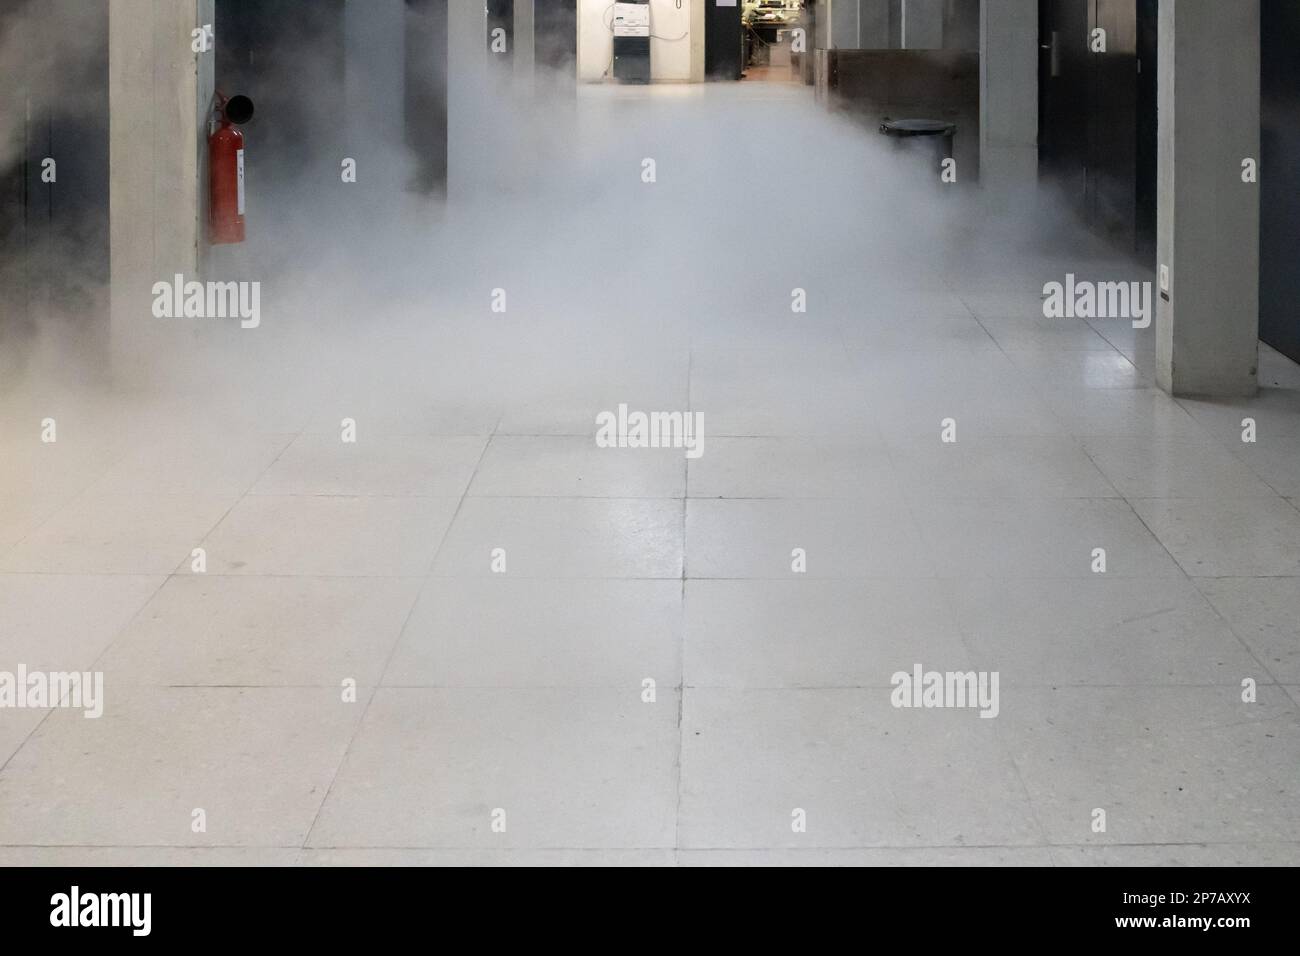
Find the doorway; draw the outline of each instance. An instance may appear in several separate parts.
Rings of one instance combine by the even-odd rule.
[[[812,4],[801,0],[740,0],[739,13],[741,41],[741,75],[746,81],[797,84],[811,81],[811,60],[808,39],[812,34]]]

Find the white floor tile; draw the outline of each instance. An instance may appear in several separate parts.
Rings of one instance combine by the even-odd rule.
[[[304,434],[295,440],[250,489],[253,495],[304,495],[339,496],[350,495],[411,496],[454,498],[463,495],[486,444],[484,437],[370,436],[359,434],[355,443],[345,443],[337,436]]]
[[[1087,438],[1083,444],[1090,458],[1120,492],[1128,498],[1196,498],[1274,497],[1276,493],[1253,475],[1250,469],[1218,445],[1209,441],[1168,441],[1139,437]]]
[[[902,490],[886,449],[878,441],[829,436],[822,438],[718,438],[707,441],[705,454],[688,463],[689,496],[693,498],[820,498],[857,499],[881,496],[895,498]]]
[[[1257,662],[1193,585],[1183,578],[1137,579],[1097,575],[1083,580],[945,581],[944,593],[950,595],[956,618],[978,670],[999,670],[1003,685],[1131,685],[1220,684],[1238,687],[1242,678],[1258,673]]]
[[[1119,497],[1119,493],[1072,438],[1063,437],[978,438],[945,443],[936,435],[897,444],[891,454],[910,502],[921,509],[934,499],[1025,498],[1096,498]]]
[[[1143,438],[1153,440],[1209,440],[1211,434],[1176,401],[1157,389],[1102,389],[1054,387],[1042,390],[1043,399],[1059,422],[1061,432],[1082,438],[1095,437]]]
[[[233,496],[205,495],[134,494],[105,496],[81,496],[61,510],[0,557],[0,571],[88,574],[167,574],[190,560],[192,549],[199,547],[208,533],[237,501]]]
[[[935,500],[915,513],[940,578],[1001,578],[1005,579],[1088,578],[1094,575],[1095,549],[1105,549],[1106,574],[1113,577],[1178,577],[1181,573],[1178,566],[1123,499],[993,499]]]
[[[916,578],[933,576],[933,565],[926,559],[913,519],[901,502],[830,500],[744,500],[690,499],[687,504],[686,535],[687,556],[686,573],[688,578],[746,578],[791,579],[801,577],[850,579],[857,578]]]
[[[900,391],[885,390],[871,398],[872,422],[892,444],[933,438],[937,441],[952,423],[958,442],[1000,437],[1058,437],[1064,433],[1061,422],[1051,411],[1046,401],[1026,385],[1011,382],[1006,385],[934,390],[918,387]]]
[[[1229,867],[1276,866],[1295,867],[1300,860],[1300,843],[1272,843],[1162,844],[1135,846],[1078,846],[1050,848],[1052,865],[1061,866],[1137,867]]]
[[[1112,352],[1114,347],[1083,320],[1039,318],[983,318],[980,323],[998,346],[1008,352],[1050,352],[1056,350],[1082,350],[1104,352]]]
[[[643,499],[531,498],[466,498],[435,561],[434,575],[448,577],[474,577],[499,573],[527,577],[626,578],[681,578],[682,569],[682,504],[680,500]],[[501,550],[505,572],[493,572],[494,551]]]
[[[1054,865],[1048,847],[924,847],[918,848],[803,849],[782,848],[751,850],[682,850],[677,853],[679,867],[740,867],[745,866],[784,867],[994,867],[1015,866],[1038,867]]]
[[[1199,578],[1195,584],[1219,613],[1275,679],[1287,684],[1300,685],[1300,577],[1261,577],[1257,578]]]
[[[192,686],[309,686],[339,689],[346,679],[362,686],[375,686],[421,586],[418,578],[331,578],[209,575],[173,576],[152,598],[96,664],[113,683]]]
[[[673,849],[504,849],[484,848],[462,849],[409,849],[353,848],[319,849],[308,848],[297,852],[294,864],[303,866],[414,867],[668,867],[675,865]]]
[[[1179,404],[1217,440],[1230,447],[1242,444],[1247,420],[1252,422],[1257,441],[1267,441],[1277,438],[1300,438],[1300,389],[1261,388],[1257,397],[1247,400],[1212,400],[1179,399]]]
[[[1058,350],[1054,351],[1008,351],[1011,360],[1026,378],[1040,387],[1051,388],[1122,389],[1144,388],[1152,385],[1152,376],[1144,372],[1125,356],[1113,351],[1081,350]]]
[[[0,772],[0,845],[233,846],[301,846],[361,713],[361,705],[343,703],[337,689],[237,688],[146,689],[105,684],[104,716],[88,720],[78,711],[57,709]],[[195,809],[206,811],[206,833],[192,830]]]
[[[675,692],[663,687],[654,704],[642,703],[638,686],[618,690],[590,691],[526,689],[496,690],[379,689],[320,815],[309,842],[310,847],[585,848],[669,847],[673,845],[678,706]],[[504,833],[492,829],[495,810],[504,811]]]
[[[908,670],[918,661],[953,670],[968,670],[970,658],[942,594],[944,586],[938,581],[831,581],[806,579],[786,581],[728,580],[688,580],[685,605],[685,681],[690,687],[763,688],[814,687],[887,687],[895,671]]]
[[[1188,574],[1198,577],[1241,576],[1300,576],[1300,513],[1280,498],[1215,498],[1211,499],[1136,499],[1132,504],[1142,519]]]
[[[87,670],[168,579],[160,575],[114,575],[0,574],[0,669],[12,671],[19,662],[32,672]]]
[[[870,690],[687,690],[684,704],[680,838],[682,848],[788,848],[1031,845],[1042,841],[1014,766],[1003,751],[995,725],[971,710],[894,709],[888,687]],[[806,812],[806,832],[794,832],[796,809]]]
[[[1293,769],[1300,757],[1300,721],[1295,704],[1276,687],[1260,687],[1258,703],[1241,703],[1239,687],[1191,688],[1029,688],[1003,693],[1002,712],[996,721],[1010,742],[1011,751],[1033,801],[1035,814],[1053,843],[1079,845],[1158,843],[1296,842],[1300,837],[1300,797],[1292,785]],[[1105,833],[1093,833],[1095,809],[1105,810]]]
[[[22,846],[18,847],[0,847],[0,867],[226,867],[242,867],[259,866],[284,867],[296,865],[300,861],[301,850],[291,847],[163,847],[141,846],[104,847],[86,846]]]
[[[485,578],[430,579],[419,599],[386,672],[383,683],[390,686],[473,687],[639,688],[647,677],[667,690],[680,682],[681,606],[682,584],[677,580],[601,580],[531,579],[498,575]]]
[[[215,435],[210,433],[198,436],[182,434],[140,438],[89,490],[94,495],[125,495],[146,493],[242,495],[292,442],[292,435]]]
[[[420,498],[283,496],[251,496],[244,498],[204,541],[209,572],[225,574],[416,576],[426,573],[455,511],[456,499]]]
[[[685,486],[686,452],[681,448],[634,448],[600,447],[595,442],[596,427],[588,436],[494,436],[467,492],[473,497],[527,497],[682,498]],[[713,450],[706,431],[703,437],[705,451]]]
[[[1252,444],[1237,442],[1226,446],[1234,456],[1249,466],[1259,478],[1280,495],[1290,498],[1300,497],[1300,435],[1290,436],[1266,436]]]

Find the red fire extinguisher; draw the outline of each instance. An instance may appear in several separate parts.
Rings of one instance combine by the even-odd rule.
[[[214,98],[214,107],[208,140],[210,188],[209,205],[209,239],[212,244],[242,243],[245,238],[245,197],[244,136],[236,127],[251,120],[254,109],[252,101],[246,96],[238,95],[228,98],[218,91]]]

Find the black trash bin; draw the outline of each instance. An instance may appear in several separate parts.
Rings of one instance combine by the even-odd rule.
[[[897,149],[915,153],[925,161],[929,161],[937,172],[941,168],[943,160],[953,157],[953,141],[956,130],[956,124],[940,120],[914,118],[910,119],[887,119],[880,125],[880,132],[892,139]]]

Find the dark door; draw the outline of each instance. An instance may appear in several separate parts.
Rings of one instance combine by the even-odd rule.
[[[1145,250],[1154,246],[1155,156],[1156,0],[1040,0],[1040,173],[1092,228],[1130,250]]]
[[[1138,0],[1137,9],[1137,124],[1136,181],[1137,205],[1136,247],[1140,254],[1153,258],[1156,250],[1158,134],[1158,72],[1159,0]]]
[[[1136,248],[1138,106],[1137,21],[1135,0],[1091,0],[1090,30],[1105,30],[1105,51],[1089,53],[1091,90],[1089,116],[1088,200],[1090,221],[1096,228],[1127,248]]]
[[[1089,55],[1087,49],[1090,3],[1086,0],[1040,0],[1040,41],[1039,152],[1041,177],[1052,187],[1083,217],[1087,211],[1087,180],[1090,83]]]

